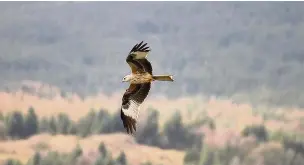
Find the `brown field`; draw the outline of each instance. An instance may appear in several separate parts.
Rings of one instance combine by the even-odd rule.
[[[141,116],[143,117],[139,119],[143,121],[147,108],[151,107],[157,109],[160,113],[160,126],[178,109],[182,113],[184,122],[190,122],[208,116],[214,119],[216,124],[216,131],[211,131],[205,128],[200,129],[207,134],[206,142],[210,144],[221,145],[233,137],[239,137],[241,131],[245,126],[253,124],[264,123],[270,131],[280,130],[299,132],[303,131],[303,123],[299,120],[304,119],[304,111],[300,109],[277,109],[260,106],[254,109],[250,104],[237,104],[230,100],[223,100],[215,98],[208,99],[201,97],[181,98],[172,100],[162,97],[154,96],[152,92],[142,107]],[[163,164],[171,164],[178,165],[182,163],[183,152],[161,150],[157,148],[135,144],[132,138],[122,134],[114,134],[112,135],[93,136],[83,139],[71,136],[59,136],[41,135],[35,136],[27,140],[0,142],[0,161],[9,157],[15,157],[20,159],[26,161],[33,152],[33,144],[38,143],[41,139],[53,149],[61,151],[66,151],[71,150],[78,141],[86,151],[92,150],[96,150],[96,146],[100,141],[104,141],[115,156],[122,150],[126,151],[129,160],[135,164],[145,160],[150,160],[154,162],[167,162]],[[122,92],[118,92],[109,97],[102,94],[93,97],[89,97],[83,100],[75,95],[68,98],[64,98],[57,94],[53,99],[43,99],[37,96],[19,91],[11,93],[0,92],[0,111],[5,114],[15,110],[26,112],[30,105],[34,107],[38,116],[49,116],[64,113],[68,114],[71,119],[76,120],[87,114],[91,108],[98,109],[102,108],[107,110],[111,113],[115,112],[120,108]],[[276,119],[274,118],[263,121],[262,114],[281,117]],[[140,156],[137,155],[140,151]]]
[[[59,135],[53,136],[46,134],[37,135],[30,138],[26,140],[8,141],[0,142],[0,162],[5,160],[8,158],[17,158],[24,163],[26,163],[29,157],[33,155],[37,146],[42,144],[48,147],[47,149],[54,151],[65,152],[71,152],[76,146],[78,144],[82,147],[85,155],[90,154],[97,154],[98,145],[102,142],[106,145],[107,149],[111,151],[113,157],[117,157],[121,151],[124,151],[130,163],[137,165],[141,163],[145,162],[149,160],[156,164],[167,164],[182,165],[184,154],[183,152],[171,150],[162,150],[158,148],[141,145],[136,143],[132,137],[124,134],[116,134],[102,135],[98,135],[92,136],[82,139],[78,137],[74,136],[67,136]]]

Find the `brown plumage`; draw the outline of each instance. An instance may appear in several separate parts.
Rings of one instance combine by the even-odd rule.
[[[153,75],[153,71],[151,63],[147,60],[147,56],[150,51],[149,46],[148,48],[147,43],[143,44],[143,41],[134,46],[129,53],[126,59],[126,61],[129,65],[131,69],[131,73],[123,78],[123,82],[131,82],[129,87],[124,94],[122,98],[121,114],[121,118],[125,129],[126,129],[127,133],[132,134],[136,131],[136,125],[140,106],[147,97],[151,87],[151,82],[156,81],[154,80],[161,81],[173,81],[173,77],[170,75]]]

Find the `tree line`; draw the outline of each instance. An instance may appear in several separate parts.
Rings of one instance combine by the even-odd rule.
[[[95,134],[104,134],[118,132],[125,132],[120,117],[120,111],[112,115],[105,110],[101,109],[99,111],[91,110],[83,117],[76,121],[71,120],[68,115],[61,113],[55,116],[43,117],[39,119],[33,107],[30,107],[27,113],[23,115],[20,111],[14,111],[5,115],[0,115],[0,124],[2,122],[2,129],[0,126],[0,138],[4,139],[8,138],[15,139],[24,139],[36,134],[43,133],[49,133],[53,135],[59,134],[68,135],[76,135],[82,137],[86,137]],[[136,132],[135,138],[138,143],[147,145],[156,146],[165,149],[174,149],[183,150],[201,143],[202,135],[195,134],[192,130],[194,126],[187,126],[182,123],[182,115],[178,112],[176,113],[165,123],[163,131],[159,129],[159,113],[155,110],[150,110],[145,124]]]
[[[280,131],[274,132],[270,132],[263,124],[246,126],[241,133],[243,137],[254,137],[254,141],[237,142],[236,144],[228,143],[223,147],[215,147],[204,143],[204,135],[195,134],[192,130],[206,124],[212,129],[216,130],[216,125],[212,118],[206,118],[188,125],[182,123],[182,116],[177,112],[165,123],[164,127],[161,131],[158,124],[158,112],[155,110],[151,110],[145,123],[135,136],[136,141],[141,144],[156,146],[163,148],[177,149],[185,151],[184,165],[236,165],[241,164],[248,165],[252,165],[258,161],[262,161],[266,165],[297,165],[304,161],[303,137],[289,135],[290,133]],[[0,113],[0,122],[2,125],[0,128],[0,137],[3,139],[24,139],[36,134],[45,132],[52,134],[70,134],[85,137],[94,134],[103,134],[117,132],[125,132],[119,117],[119,112],[111,115],[106,111],[102,109],[98,111],[91,110],[88,114],[77,121],[72,121],[67,115],[62,113],[55,116],[39,118],[31,106],[26,114],[16,111],[4,115]],[[41,163],[38,165],[50,165],[54,164],[65,165],[81,161],[77,159],[77,155],[81,155],[82,151],[79,146],[70,154],[64,155],[53,151],[43,156],[37,151],[29,163]],[[88,164],[107,164],[111,165],[114,161],[120,160],[127,163],[124,152],[116,159],[111,158],[110,154],[105,148],[104,144],[101,144],[98,149],[102,153],[106,153],[101,158],[97,158],[95,162],[91,162]],[[19,165],[20,162],[13,160],[7,160],[8,165]],[[276,142],[283,147],[277,149],[270,144]],[[252,153],[258,154],[253,157]]]
[[[236,142],[229,142],[222,147],[217,147],[204,143],[202,147],[196,148],[187,149],[184,159],[184,165],[254,165],[258,164],[269,165],[299,165],[303,164],[304,158],[304,144],[303,137],[295,134],[291,135],[285,132],[279,131],[273,132],[275,133],[270,133],[267,129],[262,123],[257,125],[250,125],[244,128],[241,133],[243,137],[253,137],[253,139],[240,139]]]

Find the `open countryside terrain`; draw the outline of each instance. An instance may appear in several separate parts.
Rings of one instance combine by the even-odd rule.
[[[196,131],[203,132],[206,136],[204,142],[207,144],[222,147],[231,140],[244,139],[241,135],[241,131],[247,126],[254,124],[259,124],[263,123],[271,132],[282,130],[288,132],[302,132],[304,128],[303,122],[304,116],[304,111],[301,109],[284,109],[261,107],[255,108],[248,104],[238,104],[229,99],[203,98],[196,97],[191,98],[169,99],[154,96],[149,98],[143,106],[140,121],[145,120],[145,112],[152,107],[160,112],[160,123],[161,127],[177,110],[181,112],[185,123],[190,123],[205,116],[208,116],[215,120],[216,130],[210,130],[209,128],[203,127]],[[48,134],[36,135],[24,140],[10,141],[2,141],[0,147],[0,159],[4,161],[9,158],[15,158],[27,162],[30,157],[34,154],[35,146],[44,145],[48,146],[47,149],[63,152],[70,152],[79,143],[84,150],[85,154],[95,151],[97,143],[104,142],[115,157],[122,151],[125,151],[129,161],[135,165],[149,160],[153,163],[174,164],[179,165],[183,164],[184,151],[169,150],[165,150],[155,147],[150,147],[136,143],[132,137],[126,134],[118,133],[119,134],[95,135],[85,138],[69,135],[57,135],[53,136]],[[97,110],[101,108],[113,113],[117,112],[121,98],[119,93],[108,96],[100,94],[96,96],[83,99],[81,99],[75,95],[70,98],[64,98],[60,96],[60,89],[44,84],[50,88],[57,89],[58,94],[55,94],[53,99],[41,98],[35,94],[30,94],[21,90],[11,93],[0,92],[0,97],[2,101],[0,105],[1,112],[5,114],[9,113],[15,110],[26,113],[29,107],[34,107],[35,111],[39,117],[48,116],[52,116],[61,113],[65,113],[73,120],[77,120],[88,113],[91,108]],[[27,86],[33,88],[42,89],[42,83],[26,81]],[[45,89],[44,94],[52,91],[54,93],[54,90],[49,90]],[[266,121],[262,118],[270,116]]]
[[[138,120],[143,120],[146,113],[150,108],[157,109],[160,113],[160,126],[177,111],[180,111],[183,116],[186,123],[208,116],[216,120],[217,128],[229,128],[238,131],[242,130],[246,126],[252,124],[259,124],[263,122],[263,116],[270,114],[278,117],[267,121],[265,124],[271,129],[289,129],[293,130],[298,128],[304,118],[304,111],[299,108],[274,108],[261,105],[260,107],[253,107],[252,105],[244,103],[236,103],[232,100],[226,99],[218,99],[214,97],[209,98],[197,97],[189,97],[174,99],[170,99],[160,96],[156,95],[148,97],[146,102],[142,105],[141,118]],[[36,94],[30,94],[21,90],[18,90],[13,93],[0,92],[0,98],[2,101],[0,105],[1,112],[5,114],[10,112],[16,110],[26,113],[29,107],[34,107],[37,115],[41,117],[48,116],[52,116],[61,113],[66,113],[71,119],[75,121],[84,116],[91,110],[96,110],[103,109],[113,114],[119,110],[120,111],[121,99],[123,92],[119,92],[109,96],[101,94],[83,99],[81,99],[75,94],[68,98],[64,98],[59,95],[60,91],[58,88],[48,85],[36,82],[35,83],[26,81],[29,88],[38,89],[42,89],[41,85],[49,87],[43,91],[46,93],[53,92],[55,98],[49,99],[45,98],[41,98]],[[57,93],[52,90],[49,89],[57,89]]]
[[[136,143],[133,138],[125,134],[96,135],[85,138],[81,138],[74,136],[67,136],[59,135],[53,136],[46,134],[40,134],[42,135],[37,135],[25,140],[10,141],[0,142],[0,162],[9,158],[16,158],[22,160],[25,164],[31,156],[32,156],[39,146],[45,145],[44,150],[50,150],[62,152],[71,152],[76,146],[78,143],[83,149],[85,155],[95,157],[97,150],[96,145],[97,147],[99,143],[103,142],[115,158],[119,155],[121,151],[125,152],[129,162],[135,165],[148,161],[150,161],[154,164],[168,164],[183,165],[183,160],[184,152],[172,150],[162,150],[158,148],[137,144]]]
[[[14,111],[27,113],[29,107],[33,107],[38,117],[49,117],[64,113],[72,120],[76,121],[85,116],[92,110],[97,111],[102,109],[112,114],[117,113],[120,107],[122,94],[129,85],[121,82],[122,77],[131,71],[125,60],[127,54],[133,45],[143,40],[148,43],[152,50],[148,57],[153,66],[153,73],[174,74],[174,83],[155,82],[147,99],[142,106],[138,128],[143,128],[150,110],[155,108],[159,113],[159,130],[155,131],[162,136],[167,121],[178,111],[182,114],[182,120],[185,125],[190,125],[208,117],[214,121],[215,129],[205,126],[185,131],[205,134],[202,150],[193,150],[199,154],[197,162],[192,164],[207,164],[218,165],[215,156],[219,151],[211,147],[225,148],[227,143],[234,143],[239,147],[232,157],[228,149],[222,161],[231,164],[253,165],[245,161],[244,154],[259,164],[268,165],[294,165],[298,162],[303,162],[303,157],[299,156],[295,157],[283,147],[281,143],[273,139],[280,137],[276,133],[296,134],[303,139],[304,127],[304,46],[304,2],[135,2],[0,2],[0,112],[5,116]],[[107,134],[103,133],[82,137],[74,135],[65,135],[35,134],[25,139],[14,140],[10,138],[0,141],[0,162],[10,158],[15,158],[27,162],[37,148],[45,148],[62,152],[69,152],[78,142],[84,150],[84,155],[90,159],[95,156],[96,148],[103,141],[116,157],[123,149],[131,164],[138,165],[142,161],[150,160],[155,165],[159,163],[166,165],[182,165],[184,155],[191,155],[188,150],[169,150],[137,143],[131,136],[116,132]],[[270,134],[271,140],[258,143],[250,138],[241,135],[244,128],[253,124],[263,124]],[[171,138],[182,137],[186,132],[178,132]],[[201,144],[188,140],[201,148]],[[298,142],[297,148],[301,148],[302,144]],[[180,144],[177,139],[173,144]]]

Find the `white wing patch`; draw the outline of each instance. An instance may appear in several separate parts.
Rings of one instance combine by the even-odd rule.
[[[126,109],[122,108],[122,110],[124,114],[125,115],[134,119],[137,120],[138,116],[139,116],[139,112],[140,106],[139,104],[132,100],[130,100],[130,104],[128,108],[129,109]]]

